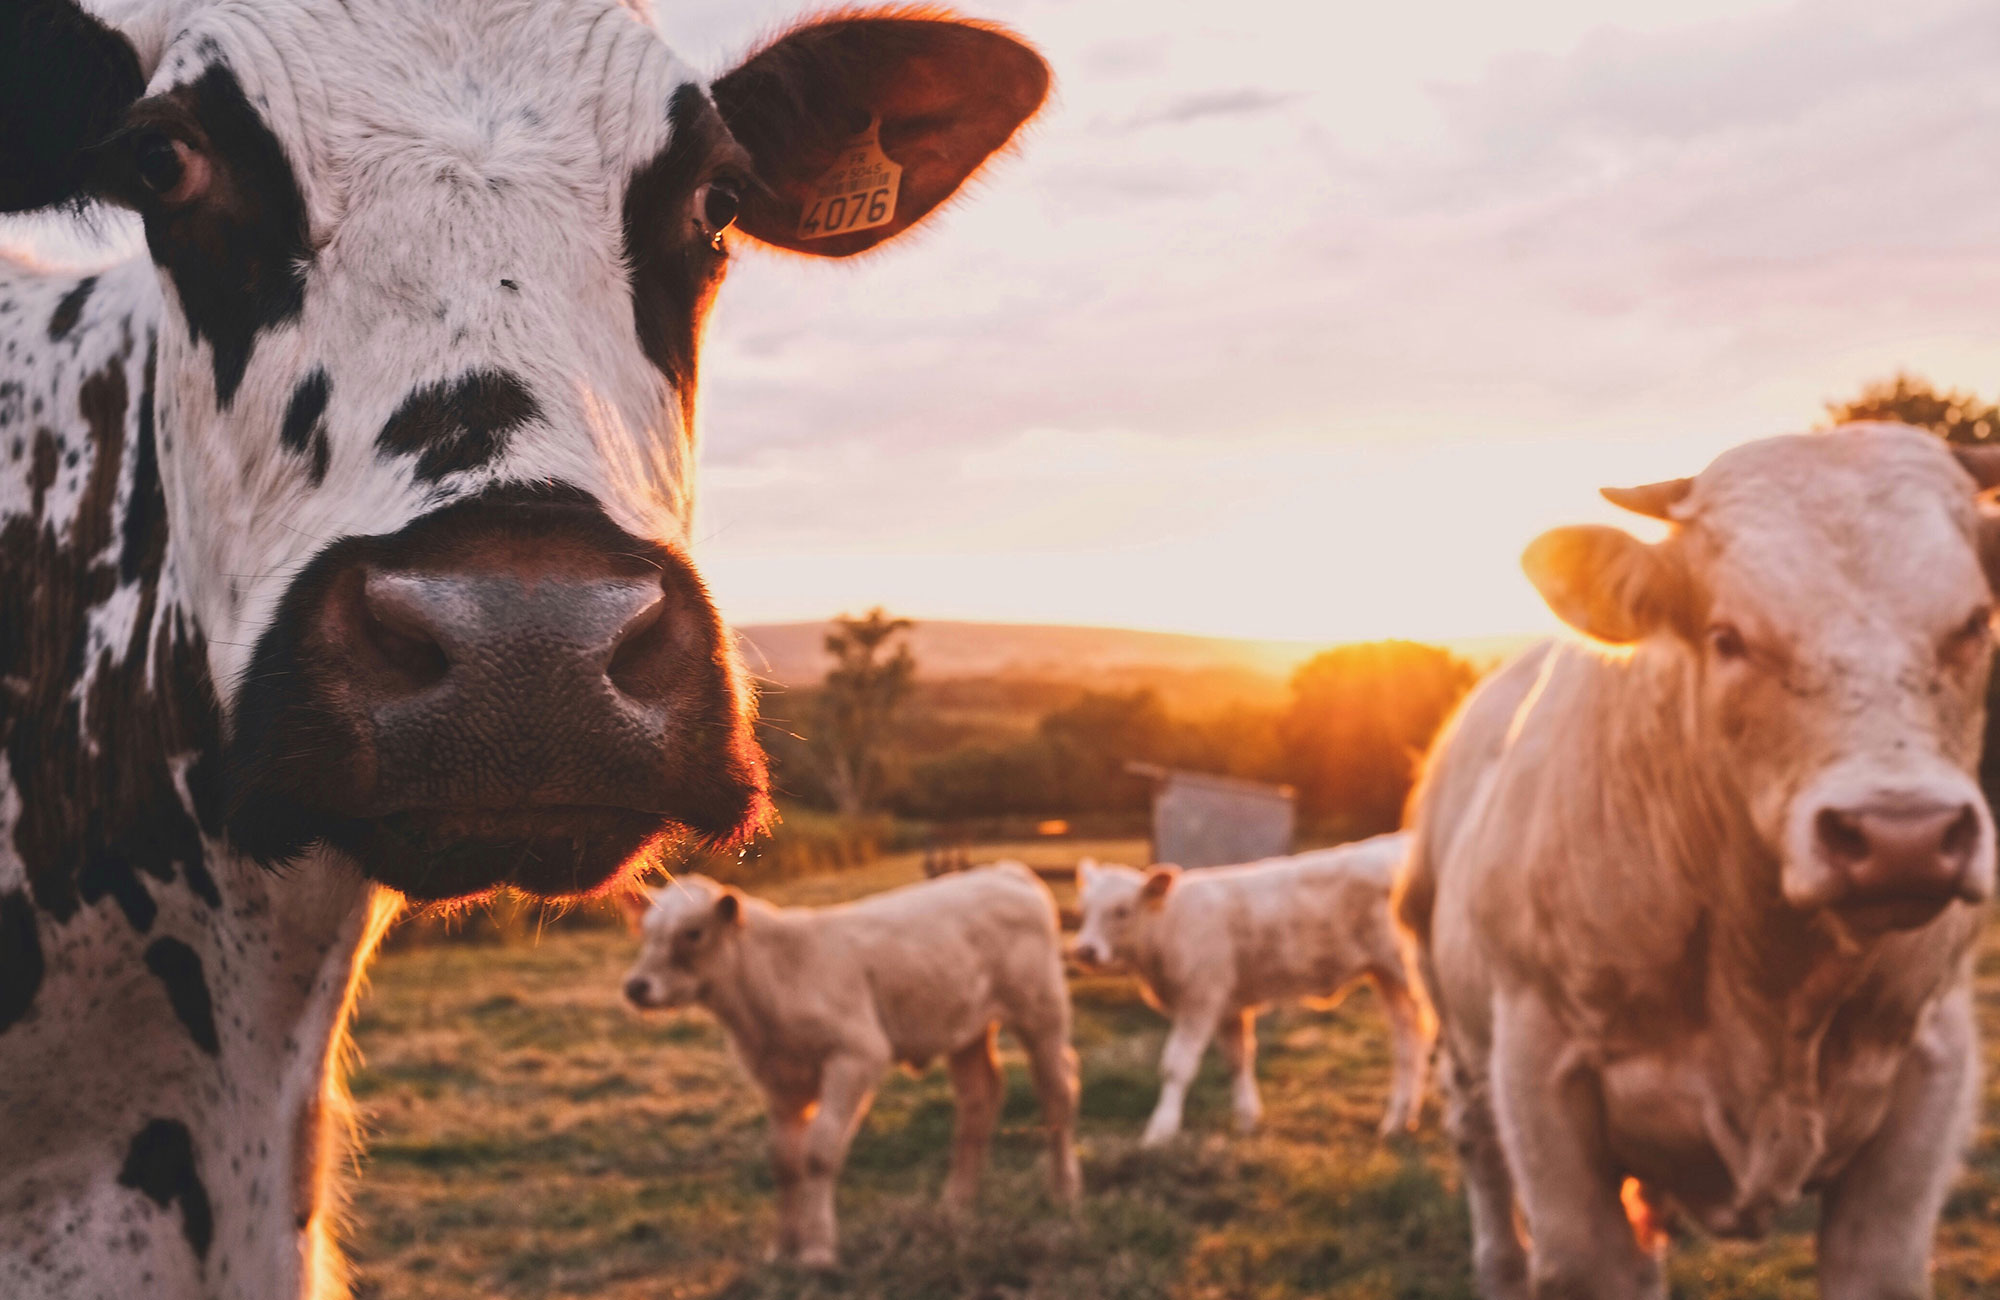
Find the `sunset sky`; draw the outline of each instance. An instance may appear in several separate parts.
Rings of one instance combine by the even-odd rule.
[[[1281,3],[1276,0],[985,0],[967,11],[1008,23],[1040,45],[1058,72],[1058,98],[1014,156],[929,229],[854,265],[742,255],[708,341],[703,562],[724,608],[739,621],[812,618],[880,603],[916,616],[1087,622],[1259,637],[1463,636],[1536,630],[1550,622],[1514,562],[1533,533],[1553,523],[1616,517],[1594,488],[1691,472],[1727,444],[1813,424],[1826,400],[1902,367],[1990,394],[2000,378],[2000,11],[1988,0],[1521,0],[1517,3]],[[690,60],[717,69],[799,8],[797,0],[661,0],[661,26]]]

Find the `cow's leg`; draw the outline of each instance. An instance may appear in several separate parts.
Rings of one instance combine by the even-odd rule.
[[[1261,1119],[1262,1107],[1255,1072],[1256,1051],[1255,1012],[1248,1008],[1223,1017],[1218,1033],[1218,1041],[1232,1073],[1232,1112],[1237,1131],[1244,1133],[1254,1132]]]
[[[770,1109],[771,1123],[770,1148],[777,1203],[777,1232],[768,1258],[788,1262],[797,1258],[800,1250],[800,1191],[805,1172],[805,1142],[807,1115],[803,1108],[774,1101]]]
[[[798,1191],[799,1263],[812,1268],[833,1268],[837,1262],[837,1233],[834,1199],[835,1185],[854,1134],[889,1063],[887,1055],[848,1053],[830,1059],[823,1068],[817,1109],[805,1127],[803,1138],[803,1172]]]
[[[1074,1205],[1081,1191],[1081,1174],[1074,1141],[1079,1092],[1076,1058],[1069,1041],[1068,1018],[1065,1013],[1054,1026],[1042,1026],[1034,1033],[1017,1029],[1029,1058],[1034,1084],[1050,1144],[1050,1185],[1052,1195],[1060,1202]]]
[[[1473,1237],[1474,1277],[1482,1300],[1525,1300],[1527,1293],[1528,1257],[1517,1228],[1514,1191],[1491,1106],[1490,1091],[1485,1081],[1448,1064],[1445,1073],[1445,1125],[1458,1151]]]
[[[1161,1057],[1162,1090],[1142,1137],[1142,1146],[1156,1146],[1167,1142],[1180,1131],[1187,1092],[1197,1073],[1201,1058],[1223,1017],[1224,1009],[1219,1001],[1184,1004],[1178,1008]]]
[[[1665,1300],[1666,1292],[1658,1255],[1638,1242],[1621,1198],[1622,1179],[1604,1144],[1597,1080],[1571,1053],[1567,1037],[1540,999],[1521,995],[1497,1008],[1491,1059],[1492,1098],[1501,1141],[1533,1249],[1528,1263],[1534,1300]]]
[[[956,1211],[971,1207],[976,1195],[991,1138],[1003,1102],[1003,1080],[997,1054],[997,1025],[990,1025],[975,1039],[950,1055],[949,1072],[955,1096],[956,1110],[952,1163],[945,1190],[946,1208]]]
[[[1406,979],[1398,972],[1374,972],[1372,978],[1390,1024],[1393,1067],[1391,1094],[1379,1132],[1385,1137],[1416,1128],[1423,1103],[1431,1044],[1424,1028],[1424,1018]]]
[[[1970,991],[1961,987],[1942,1001],[1899,1071],[1882,1125],[1823,1195],[1819,1243],[1819,1269],[1824,1300],[1922,1300],[1932,1294],[1929,1273],[1937,1220],[1975,1125],[1979,1081],[1977,1037]]]

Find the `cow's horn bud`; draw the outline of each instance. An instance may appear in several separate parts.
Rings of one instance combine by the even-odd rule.
[[[1670,521],[1676,518],[1673,508],[1688,496],[1693,487],[1694,479],[1684,477],[1633,487],[1608,487],[1600,489],[1601,496],[1613,504],[1635,513],[1658,519]]]

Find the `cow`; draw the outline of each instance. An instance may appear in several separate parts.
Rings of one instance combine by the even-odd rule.
[[[1082,1182],[1073,1143],[1078,1086],[1057,908],[1047,886],[1027,867],[1011,862],[944,876],[829,908],[778,908],[699,874],[684,875],[650,894],[640,918],[642,948],[622,988],[629,1004],[642,1010],[700,1004],[720,1021],[740,1062],[764,1095],[771,1121],[771,1156],[778,1195],[778,1228],[771,1258],[820,1270],[838,1265],[834,1185],[883,1073],[895,1062],[919,1072],[938,1056],[946,1059],[955,1096],[956,1122],[944,1204],[958,1213],[972,1206],[1004,1095],[996,1032],[1005,1026],[1026,1052],[1050,1145],[1050,1185],[1058,1201],[1074,1204]]]
[[[1235,866],[1188,871],[1161,865],[1147,871],[1085,859],[1077,866],[1081,924],[1071,951],[1086,966],[1124,965],[1136,973],[1146,1000],[1173,1022],[1161,1059],[1162,1089],[1141,1141],[1149,1147],[1169,1142],[1181,1129],[1185,1097],[1211,1039],[1218,1034],[1233,1077],[1233,1114],[1238,1131],[1251,1132],[1261,1120],[1262,1105],[1255,1074],[1255,1021],[1261,1009],[1274,1002],[1299,999],[1330,1005],[1358,980],[1369,979],[1381,999],[1391,1030],[1394,1078],[1380,1132],[1385,1136],[1416,1127],[1421,1107],[1430,1050],[1429,1031],[1405,966],[1387,906],[1391,881],[1406,849],[1405,836],[1390,834],[1332,848]]]
[[[820,258],[858,255],[920,222],[1009,141],[1045,97],[1041,58],[1006,33],[929,10],[848,11],[792,29],[713,80],[676,58],[641,4],[601,0],[223,0],[14,0],[0,9],[0,212],[122,207],[143,226],[145,255],[83,276],[0,258],[0,1295],[246,1300],[345,1295],[328,1197],[343,1154],[342,1029],[369,946],[399,902],[468,898],[502,885],[549,897],[606,888],[668,837],[734,844],[768,819],[767,783],[732,645],[689,557],[699,337],[730,258],[755,244]]]
[[[1817,1192],[1819,1282],[1829,1300],[1908,1300],[1926,1295],[1934,1229],[1973,1121],[1978,1071],[1971,979],[1972,943],[1994,884],[1994,824],[1975,778],[1985,715],[1997,526],[1978,509],[1977,491],[2000,481],[1992,449],[1953,454],[1939,438],[1905,426],[1869,424],[1753,442],[1726,452],[1695,477],[1604,493],[1614,503],[1667,524],[1656,543],[1604,525],[1555,528],[1528,547],[1523,566],[1553,611],[1584,635],[1530,651],[1479,686],[1433,748],[1412,809],[1414,842],[1395,902],[1442,1027],[1450,1124],[1462,1159],[1477,1283],[1486,1300],[1664,1300],[1662,1225],[1684,1217],[1718,1235],[1756,1236],[1802,1195]]]

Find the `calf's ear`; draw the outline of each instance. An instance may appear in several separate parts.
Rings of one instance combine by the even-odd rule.
[[[738,227],[762,242],[805,253],[842,258],[866,250],[914,225],[956,192],[1039,109],[1049,89],[1049,70],[1038,54],[1011,35],[992,27],[907,10],[842,14],[795,28],[713,83],[712,96],[731,132],[751,155],[764,189],[743,197]],[[895,179],[862,150],[871,130],[886,162],[901,170]],[[837,213],[826,208],[846,184]],[[845,200],[861,184],[858,207]],[[863,185],[857,174],[878,178]]]
[[[742,894],[734,888],[727,888],[717,897],[713,910],[714,919],[723,924],[732,926],[742,924]]]
[[[117,128],[127,108],[143,93],[145,83],[138,55],[129,41],[69,0],[12,0],[0,5],[0,212],[24,212],[87,199],[95,148]]]
[[[1150,907],[1157,907],[1163,904],[1179,877],[1181,870],[1178,866],[1167,865],[1153,868],[1148,874],[1141,888],[1140,894],[1141,902]]]
[[[1594,638],[1617,645],[1638,641],[1673,619],[1684,605],[1684,586],[1677,561],[1656,545],[1648,544],[1618,529],[1592,524],[1551,529],[1532,542],[1522,557],[1522,568],[1550,608],[1568,624]]]
[[[630,929],[636,932],[641,926],[653,902],[651,892],[640,885],[634,884],[619,891],[615,896],[617,904]]]

